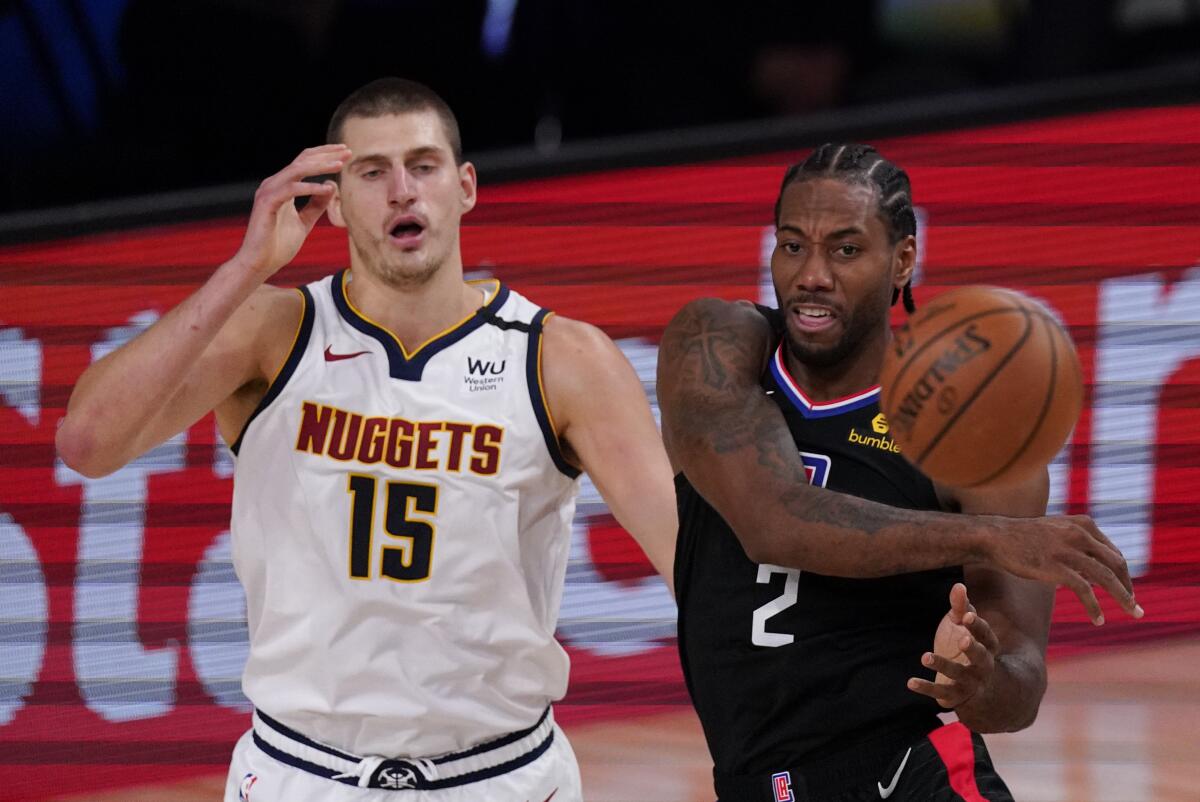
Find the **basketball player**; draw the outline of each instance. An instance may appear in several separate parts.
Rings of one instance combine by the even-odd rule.
[[[88,368],[76,387],[57,441],[63,460],[88,476],[106,475],[213,411],[236,457],[232,519],[234,561],[247,595],[250,653],[242,684],[255,709],[252,727],[234,751],[224,799],[284,802],[369,802],[373,800],[555,802],[582,799],[577,763],[549,708],[567,690],[568,658],[554,638],[580,469],[587,470],[619,521],[641,542],[659,571],[670,577],[676,517],[669,465],[638,378],[618,348],[594,326],[553,316],[495,280],[464,281],[459,221],[476,203],[476,169],[462,159],[457,124],[447,104],[422,84],[385,78],[353,92],[332,115],[327,145],[308,149],[259,187],[242,246],[201,288],[131,343]],[[349,233],[350,268],[294,291],[263,283],[292,259],[319,218],[325,213]],[[309,182],[307,178],[334,174],[337,181]]]
[[[889,307],[902,295],[912,310],[909,282],[915,262],[915,220],[907,175],[868,146],[827,145],[787,171],[776,207],[777,244],[770,261],[779,310],[705,299],[685,307],[666,329],[660,352],[658,390],[668,451],[677,469],[680,527],[675,563],[680,649],[685,676],[714,760],[715,787],[721,801],[1010,799],[977,732],[1020,730],[1033,721],[1046,684],[1044,657],[1055,583],[1067,584],[1080,596],[1096,623],[1103,622],[1090,583],[1100,583],[1132,614],[1140,617],[1123,557],[1087,518],[999,518],[1044,515],[1049,485],[1045,471],[1009,490],[967,491],[935,486],[897,453],[878,405],[878,377],[889,334]],[[953,707],[960,723],[943,726],[936,713]]]

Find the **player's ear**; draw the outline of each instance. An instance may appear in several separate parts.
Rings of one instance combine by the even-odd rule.
[[[896,245],[893,252],[893,286],[897,289],[901,289],[910,281],[916,265],[916,237],[909,235],[901,239]]]
[[[333,194],[326,212],[329,219],[332,224],[338,227],[345,228],[346,226],[344,218],[342,214],[340,199],[340,183],[333,180],[334,188]]]
[[[469,162],[464,162],[458,169],[460,185],[462,192],[462,211],[464,215],[475,207],[477,197],[477,177],[474,165]]]

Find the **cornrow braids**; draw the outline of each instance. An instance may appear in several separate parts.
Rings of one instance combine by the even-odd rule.
[[[847,143],[827,143],[817,148],[805,161],[792,165],[785,174],[775,206],[775,223],[779,224],[784,190],[793,183],[818,178],[830,178],[872,186],[876,189],[879,200],[879,210],[887,227],[890,243],[894,245],[907,236],[916,236],[916,218],[913,208],[910,180],[905,171],[886,159],[873,146]],[[916,311],[910,281],[900,290],[893,290],[892,305],[902,297],[904,307],[910,314]]]

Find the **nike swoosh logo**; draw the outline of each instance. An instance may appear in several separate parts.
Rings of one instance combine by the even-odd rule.
[[[324,352],[324,357],[326,361],[330,362],[349,359],[369,353],[368,351],[363,351],[345,354],[336,354],[331,351],[331,346],[327,346]]]
[[[772,395],[776,392],[773,390],[766,390],[765,393],[767,395]]]
[[[900,776],[912,751],[911,746],[906,753],[889,784],[886,788],[880,783],[876,782],[881,799],[886,799],[890,797],[897,785]]]

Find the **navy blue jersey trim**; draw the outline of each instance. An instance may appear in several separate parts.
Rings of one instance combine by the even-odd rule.
[[[248,419],[230,449],[235,456],[239,453],[241,444],[250,425],[279,395],[297,368],[306,350],[312,332],[314,317],[314,303],[311,295],[306,287],[297,288],[302,297],[302,316],[293,345],[283,365],[271,383],[266,393]]]
[[[330,285],[333,301],[340,315],[355,329],[379,342],[387,356],[390,376],[395,379],[409,381],[420,381],[425,366],[433,356],[461,340],[487,322],[505,303],[509,295],[509,288],[498,282],[497,292],[489,302],[478,309],[473,315],[451,330],[425,344],[409,357],[405,355],[397,339],[391,332],[363,317],[351,307],[346,295],[345,280],[348,271],[344,269],[333,277]]]
[[[357,763],[361,758],[315,741],[277,721],[260,710],[256,709],[255,711],[262,722],[267,726],[290,739],[309,747],[346,761]]]
[[[558,437],[551,422],[544,395],[539,367],[544,320],[551,314],[549,310],[540,309],[531,320],[526,363],[527,385],[533,410],[542,432],[547,448],[554,463],[558,470],[569,478],[576,479],[582,472],[566,460],[562,452]]]

